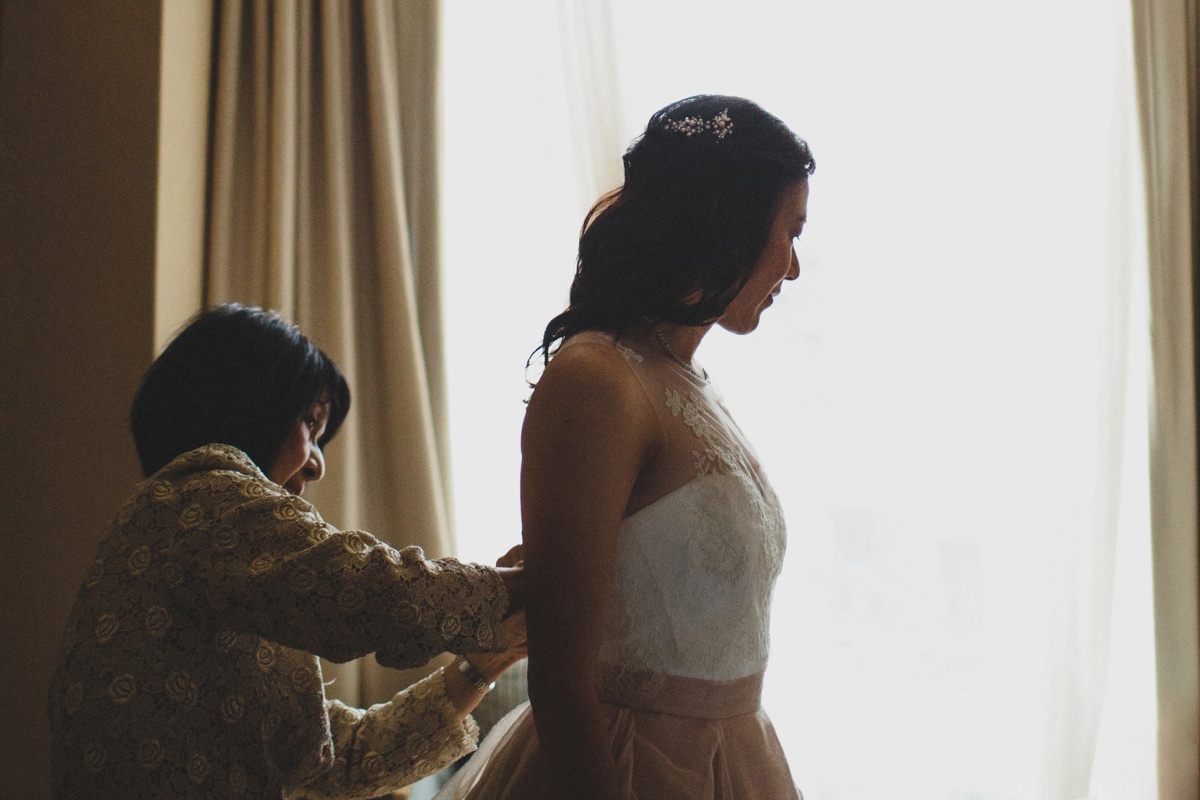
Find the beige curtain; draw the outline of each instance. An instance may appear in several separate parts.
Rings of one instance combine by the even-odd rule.
[[[311,3],[223,0],[217,10],[206,300],[210,304],[233,300],[279,309],[324,348],[344,370],[354,393],[351,415],[327,454],[329,471],[310,496],[328,520],[341,528],[363,528],[398,546],[418,543],[433,557],[452,551],[447,475],[444,378],[442,373],[437,220],[437,78],[438,5],[436,1],[327,0]],[[332,693],[358,706],[384,700],[413,676],[382,669],[370,658],[342,667],[327,665],[327,677],[337,677]]]
[[[1197,49],[1200,44],[1196,0],[1133,0],[1135,44],[1140,112],[1146,166],[1153,391],[1151,410],[1151,494],[1159,728],[1159,795],[1166,800],[1194,800],[1200,797],[1200,649],[1197,504],[1196,307],[1194,290],[1197,262],[1197,126]]]
[[[565,93],[564,99],[573,150],[580,219],[602,193],[609,191],[623,182],[623,165],[620,157],[628,143],[621,140],[620,86],[610,0],[590,0],[584,4],[573,0],[558,0],[555,7],[561,51]]]

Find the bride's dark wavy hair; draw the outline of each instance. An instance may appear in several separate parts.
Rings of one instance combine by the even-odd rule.
[[[811,176],[816,166],[809,147],[780,120],[746,98],[700,94],[674,103],[652,114],[645,131],[624,154],[624,185],[601,197],[586,216],[581,232],[576,268],[567,309],[548,322],[539,350],[546,363],[563,340],[583,330],[599,330],[619,336],[648,320],[695,326],[715,323],[748,279],[764,247],[784,192]]]

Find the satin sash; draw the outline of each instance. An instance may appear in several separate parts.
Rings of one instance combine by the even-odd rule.
[[[757,711],[760,707],[764,672],[729,681],[717,681],[656,673],[636,673],[628,683],[629,690],[624,691],[608,681],[602,681],[597,689],[600,702],[634,709],[674,715],[707,719],[723,719]]]

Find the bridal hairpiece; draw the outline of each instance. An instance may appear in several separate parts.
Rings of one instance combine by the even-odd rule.
[[[665,129],[683,133],[689,137],[709,130],[719,142],[732,133],[733,123],[728,114],[727,108],[709,120],[704,120],[698,117],[686,117],[678,121],[668,119],[664,125]]]

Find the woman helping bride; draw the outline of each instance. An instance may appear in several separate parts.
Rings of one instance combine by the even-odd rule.
[[[658,111],[624,157],[625,183],[599,201],[585,220],[569,307],[548,323],[540,350],[547,366],[530,399],[522,436],[522,506],[528,593],[530,703],[507,716],[437,798],[543,798],[600,799],[795,798],[799,795],[760,696],[767,658],[770,599],[786,543],[780,506],[758,462],[694,354],[711,325],[749,334],[783,285],[800,274],[792,245],[804,227],[813,160],[808,147],[779,120],[751,102],[737,97],[697,96]]]

